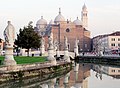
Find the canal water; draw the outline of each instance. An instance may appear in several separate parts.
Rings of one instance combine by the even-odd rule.
[[[40,76],[29,78],[13,81],[6,82],[4,83],[0,83],[0,88],[120,88],[120,67],[116,66],[108,66],[93,64],[78,63],[80,64],[75,63],[72,70],[62,74],[51,74],[40,77]]]

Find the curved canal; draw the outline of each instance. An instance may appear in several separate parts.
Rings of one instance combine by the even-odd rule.
[[[2,83],[0,83],[0,88],[120,88],[120,67],[116,66],[105,66],[96,64],[92,64],[78,63],[80,64],[75,63],[72,70],[71,71],[67,71],[63,73],[54,74],[50,74],[42,76],[38,76],[30,78],[22,79],[14,81],[15,80],[11,81]]]

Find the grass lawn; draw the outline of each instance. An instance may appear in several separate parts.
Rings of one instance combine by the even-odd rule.
[[[46,58],[41,56],[42,57],[33,57],[21,56],[15,56],[14,58],[18,65],[19,64],[23,64],[30,63],[41,62],[45,62],[46,60]],[[0,60],[3,61],[4,60],[4,56],[0,56]]]

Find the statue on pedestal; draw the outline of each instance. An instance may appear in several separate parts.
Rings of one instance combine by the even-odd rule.
[[[48,40],[49,45],[48,50],[48,58],[47,56],[48,61],[50,61],[52,65],[56,65],[56,59],[54,57],[54,52],[53,39],[53,33],[51,32],[49,37]]]
[[[40,53],[42,56],[45,52],[45,41],[43,37],[42,36],[41,40]]]
[[[67,53],[69,53],[68,50],[68,40],[66,36],[64,36],[64,60],[68,62],[70,62],[69,54]]]
[[[14,60],[13,53],[13,48],[15,37],[15,29],[13,25],[12,25],[10,21],[8,21],[8,24],[4,31],[5,43],[6,44],[5,47],[5,58],[3,64],[9,66],[10,66],[13,65],[11,66],[16,65],[16,61]],[[12,67],[12,69],[13,69],[13,68]]]

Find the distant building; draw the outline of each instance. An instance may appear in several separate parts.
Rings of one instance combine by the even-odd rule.
[[[111,52],[113,50],[118,50],[120,47],[120,31],[115,32],[110,34],[102,35],[97,36],[92,39],[93,43],[93,50],[96,51],[101,50],[107,52]]]
[[[84,4],[83,8],[82,6],[81,17],[81,22],[77,16],[77,19],[72,22],[72,21],[67,19],[66,21],[61,12],[61,10],[59,7],[59,14],[55,17],[54,21],[51,20],[48,25],[47,22],[43,17],[43,15],[40,20],[38,20],[36,24],[35,31],[39,33],[39,34],[45,38],[45,47],[47,51],[48,43],[48,37],[51,31],[53,33],[53,37],[54,43],[55,44],[57,43],[59,46],[59,50],[64,50],[64,37],[65,35],[68,39],[68,45],[69,51],[73,51],[74,49],[75,40],[76,38],[78,39],[78,43],[79,51],[89,51],[91,50],[91,46],[90,31],[86,29],[88,29],[88,17],[87,13],[88,14],[86,5]]]

